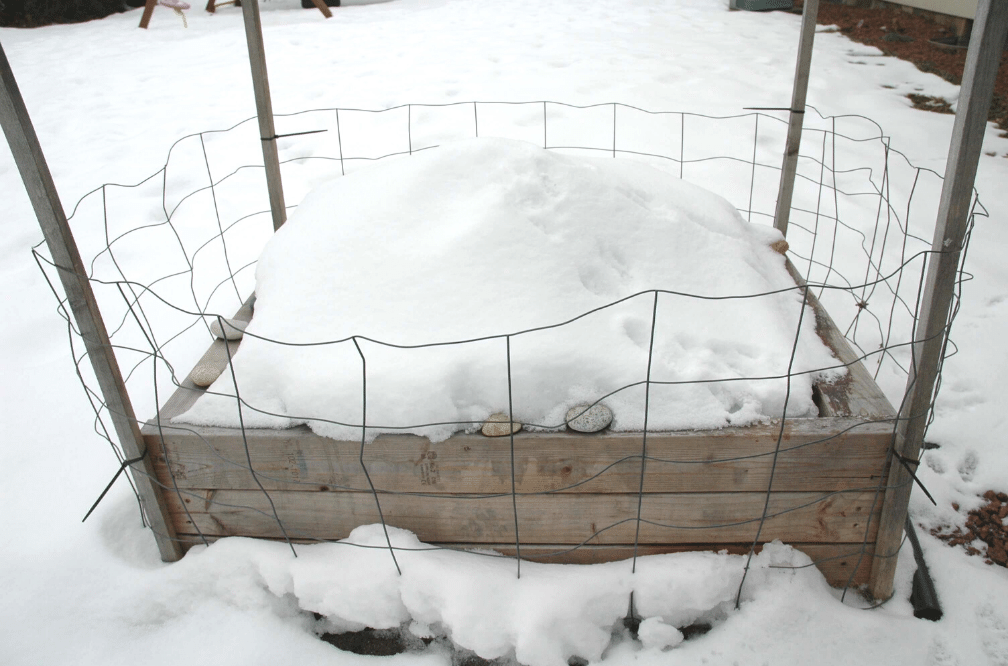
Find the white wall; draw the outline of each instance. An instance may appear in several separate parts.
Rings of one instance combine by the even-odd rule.
[[[933,11],[964,18],[973,19],[975,16],[978,0],[889,0],[895,3]]]

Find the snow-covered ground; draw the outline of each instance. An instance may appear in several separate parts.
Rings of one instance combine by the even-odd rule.
[[[610,663],[807,663],[1008,664],[1008,570],[990,567],[919,532],[946,614],[939,624],[913,619],[907,599],[914,564],[908,551],[901,554],[895,599],[877,610],[861,610],[855,598],[842,605],[813,570],[759,569],[737,613],[724,603],[739,561],[725,556],[671,556],[647,561],[636,580],[614,565],[573,574],[569,568],[530,567],[519,582],[494,570],[497,560],[432,553],[404,556],[404,577],[395,578],[387,553],[331,545],[302,549],[296,562],[282,547],[236,540],[192,553],[175,566],[160,563],[151,535],[139,526],[135,500],[121,481],[84,526],[79,520],[118,465],[92,427],[93,417],[73,370],[64,324],[29,251],[41,236],[7,149],[0,147],[0,186],[6,223],[0,248],[2,364],[0,483],[6,537],[0,549],[0,661],[11,664],[170,663],[193,658],[227,664],[304,662],[349,664],[374,661],[340,652],[316,639],[305,610],[372,624],[406,620],[452,628],[458,641],[492,655],[514,649],[526,662],[555,663],[572,653]],[[612,3],[440,1],[345,2],[330,21],[290,0],[274,0],[261,5],[274,108],[279,113],[323,107],[383,108],[409,102],[551,99],[576,104],[616,101],[645,108],[728,114],[753,106],[784,107],[790,98],[799,16],[727,11],[723,0]],[[66,208],[103,182],[135,182],[158,169],[175,139],[196,131],[226,127],[255,113],[240,10],[226,6],[213,15],[190,10],[188,30],[168,9],[158,8],[148,31],[138,30],[139,10],[82,25],[0,31],[0,39],[17,78]],[[942,446],[927,453],[921,477],[940,504],[935,509],[915,491],[910,510],[919,524],[963,523],[963,511],[978,505],[982,490],[1008,491],[1008,454],[1001,437],[1008,362],[1000,350],[1008,319],[1008,268],[1002,258],[1008,215],[1008,141],[989,128],[976,185],[991,217],[978,223],[970,250],[967,284],[955,330],[960,352],[948,361],[930,439]],[[859,113],[876,120],[915,164],[943,171],[953,118],[910,109],[907,91],[956,98],[956,87],[834,33],[818,34],[808,101],[828,115]],[[708,635],[660,653],[660,638],[675,639],[656,619],[648,625],[656,646],[617,640],[601,653],[617,604],[631,588],[657,594],[645,612],[671,625],[703,615],[718,621]],[[445,654],[384,658],[402,664],[443,664]],[[801,557],[783,548],[760,557],[793,564]],[[99,228],[76,230],[97,243]],[[355,537],[367,541],[377,536],[366,529]]]

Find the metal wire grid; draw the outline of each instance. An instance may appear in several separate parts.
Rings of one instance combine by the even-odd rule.
[[[71,216],[84,258],[90,258],[90,277],[138,414],[156,413],[167,392],[175,390],[210,338],[209,321],[229,315],[253,289],[251,268],[272,231],[253,117],[226,130],[199,132],[175,142],[162,169],[135,185],[105,184],[82,197]],[[436,105],[410,104],[384,109],[321,109],[277,116],[286,199],[299,200],[313,185],[376,161],[433,149],[445,141],[476,136],[501,136],[539,142],[550,150],[638,159],[723,195],[752,223],[772,223],[786,120],[759,111],[730,116],[651,111],[617,103],[581,106],[541,100],[536,102],[463,102]],[[930,243],[925,239],[935,215],[941,175],[912,165],[874,122],[864,116],[825,116],[808,112],[789,233],[790,257],[804,276],[803,297],[815,292],[888,395],[900,395],[913,359],[912,335]],[[509,410],[512,419],[511,339],[537,331],[561,327],[634,298],[653,299],[647,376],[596,399],[595,405],[617,392],[643,385],[645,410],[640,454],[615,461],[587,480],[541,493],[518,492],[514,480],[514,434],[510,436],[516,572],[520,576],[522,562],[517,497],[562,492],[600,477],[618,464],[639,459],[641,468],[636,517],[603,526],[579,545],[538,558],[571,552],[621,524],[635,521],[634,570],[642,524],[668,529],[705,529],[752,524],[754,529],[750,559],[767,520],[852,492],[873,492],[876,507],[887,487],[883,469],[877,486],[824,493],[809,503],[771,512],[770,497],[779,454],[826,440],[789,446],[783,443],[798,330],[786,374],[763,377],[720,378],[709,382],[785,380],[789,388],[774,451],[708,461],[666,460],[648,454],[648,404],[652,386],[688,383],[653,381],[651,368],[657,312],[663,297],[733,301],[770,295],[744,294],[717,297],[655,289],[626,297],[550,326],[473,339],[399,346],[361,336],[312,344],[353,344],[361,360],[363,407],[360,423],[343,423],[361,430],[360,463],[368,488],[329,487],[371,493],[386,531],[386,548],[399,569],[380,502],[384,495],[433,496],[374,487],[366,464],[367,428],[406,429],[435,424],[367,425],[367,357],[359,342],[408,349],[500,340],[507,355]],[[671,525],[641,518],[646,464],[716,464],[772,455],[770,479],[761,516],[717,525]],[[95,414],[95,432],[112,446],[122,471],[130,464],[109,432],[107,408],[90,375],[80,339],[52,277],[55,267],[40,244],[33,251],[65,318],[79,378]],[[271,508],[268,514],[252,507],[241,507],[274,519],[288,544],[318,540],[285,527],[262,480],[277,480],[255,470],[245,439],[245,460],[220,462],[248,469]],[[857,557],[847,587],[865,558],[882,557],[869,551],[870,519],[859,549],[836,557]],[[270,413],[243,400],[234,380],[237,414],[245,437],[243,410]],[[149,479],[168,493],[207,501],[207,497],[178,487],[173,476],[171,486]],[[948,330],[957,312],[963,283],[971,277],[963,270],[964,250]],[[460,502],[504,496],[499,493],[455,497]],[[975,197],[970,222],[986,212]],[[248,201],[250,181],[263,196]],[[563,423],[527,424],[560,431]],[[468,422],[454,424],[468,429],[481,424]],[[207,442],[207,455],[218,455]]]

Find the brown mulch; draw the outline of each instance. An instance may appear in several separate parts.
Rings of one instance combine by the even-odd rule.
[[[967,517],[965,531],[958,527],[951,531],[941,528],[931,530],[932,534],[953,546],[964,546],[968,554],[979,555],[983,553],[974,545],[978,539],[986,544],[986,563],[1008,567],[1008,528],[1005,523],[1008,518],[1008,494],[988,490],[983,496],[988,501],[984,505],[970,512]],[[953,507],[958,511],[958,506],[953,503]]]
[[[934,42],[956,42],[956,36],[953,28],[941,24],[929,17],[905,12],[901,9],[887,8],[857,7],[821,1],[817,22],[822,25],[835,25],[851,40],[878,48],[886,54],[912,62],[922,71],[935,74],[956,85],[961,83],[966,57],[966,49]],[[1006,132],[1001,136],[1008,137],[1008,51],[1002,55],[1000,68],[995,83],[994,96],[988,118]],[[940,98],[918,95],[908,95],[917,108],[945,113],[952,111]],[[795,1],[796,7],[801,7],[802,1]]]

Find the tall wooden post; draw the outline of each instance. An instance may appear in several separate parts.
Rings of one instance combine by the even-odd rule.
[[[945,339],[960,257],[968,226],[974,183],[996,76],[1008,25],[1008,3],[1004,0],[980,0],[972,32],[953,131],[919,316],[914,335],[914,363],[911,367],[897,431],[896,452],[909,461],[917,460],[921,451]],[[877,538],[876,557],[872,568],[870,586],[875,599],[885,599],[892,595],[893,578],[912,486],[912,477],[903,465],[892,460]]]
[[[819,0],[805,0],[803,10],[801,31],[789,118],[789,124],[774,221],[774,226],[786,236],[792,201],[805,111],[805,107]]]
[[[70,308],[81,334],[111,420],[123,451],[128,459],[140,458],[146,451],[135,415],[116,359],[81,258],[39,143],[5,53],[0,44],[0,122],[35,212],[67,297]],[[160,489],[151,480],[156,478],[150,457],[144,457],[132,466],[134,481],[146,514],[153,529],[162,560],[171,561],[179,559],[183,554]]]
[[[242,0],[242,9],[255,97],[269,198],[272,215],[274,230],[279,229],[286,220],[286,214],[270,93],[267,72],[258,0]]]

